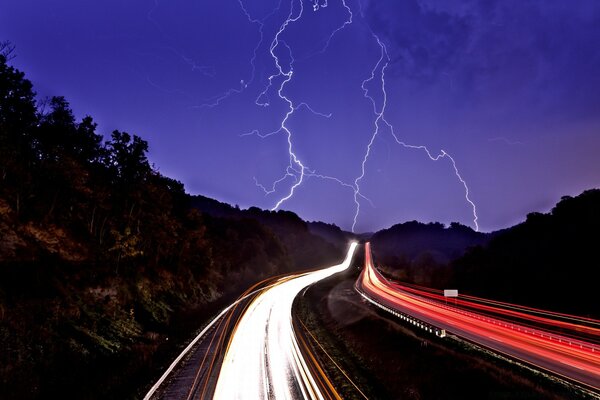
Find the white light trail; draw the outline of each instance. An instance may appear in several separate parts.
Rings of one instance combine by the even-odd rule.
[[[163,374],[151,388],[144,397],[144,400],[151,400],[158,390],[165,382],[175,368],[200,339],[201,340],[208,331],[228,312],[236,305],[259,292],[279,284],[279,282],[274,283],[252,291],[242,296],[225,308],[205,326],[202,330],[188,345],[171,364]]]
[[[352,243],[344,260],[341,264],[281,281],[276,285],[264,291],[252,301],[237,324],[223,361],[213,398],[231,400],[275,398],[280,399],[322,399],[323,396],[302,355],[293,329],[291,311],[294,299],[305,288],[332,275],[346,270],[350,264],[358,243]]]

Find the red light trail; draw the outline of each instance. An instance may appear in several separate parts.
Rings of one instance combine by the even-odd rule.
[[[597,390],[600,389],[600,320],[559,313],[474,297],[461,295],[455,300],[448,301],[438,290],[388,281],[374,266],[369,243],[365,247],[365,267],[356,284],[357,289],[366,297],[386,307],[412,316],[426,323],[447,331],[455,335],[521,361]]]

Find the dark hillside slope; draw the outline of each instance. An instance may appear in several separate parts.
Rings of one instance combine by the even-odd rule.
[[[468,248],[486,243],[491,235],[476,232],[470,228],[454,222],[448,228],[440,223],[430,223],[426,224],[415,221],[411,221],[395,225],[389,228],[377,232],[370,238],[374,256],[383,271],[397,279],[424,285],[437,285],[439,280],[443,280],[447,272],[444,267],[452,260],[463,255]]]
[[[598,296],[600,285],[600,189],[591,189],[575,197],[565,196],[548,214],[530,213],[525,222],[503,231],[493,238],[487,246],[474,248],[453,263],[454,275],[451,281],[452,285],[472,294],[577,314],[588,314],[600,318],[600,303]]]
[[[347,241],[334,243],[312,232],[310,224],[304,221],[293,212],[280,210],[276,211],[263,210],[256,207],[242,210],[236,207],[199,195],[191,196],[191,206],[205,214],[230,220],[256,220],[263,226],[270,230],[283,245],[295,269],[301,269],[312,268],[329,264],[336,261],[347,246]]]
[[[186,194],[182,184],[153,170],[147,158],[148,143],[138,136],[115,130],[105,141],[90,116],[77,121],[66,99],[57,96],[38,108],[32,86],[22,73],[8,64],[0,43],[0,350],[0,398],[75,398],[80,399],[131,398],[159,372],[176,348],[175,338],[186,339],[213,311],[252,283],[273,275],[316,266],[342,258],[344,253],[322,239],[309,233],[306,223],[290,212],[243,211],[207,198],[206,202],[218,205],[204,213],[193,207],[195,199]],[[184,315],[194,315],[183,333],[175,324]]]
[[[345,247],[349,241],[358,239],[358,235],[348,232],[344,231],[340,228],[334,224],[330,224],[318,221],[308,222],[308,227],[310,232],[315,235],[319,236],[326,240],[326,241],[335,245]]]

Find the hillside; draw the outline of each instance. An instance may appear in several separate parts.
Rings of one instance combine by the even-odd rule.
[[[334,224],[330,224],[322,222],[317,221],[313,221],[308,223],[308,227],[310,232],[315,235],[319,236],[324,239],[328,242],[335,245],[340,246],[345,246],[351,240],[357,240],[359,236],[352,233],[344,231],[340,228]]]
[[[447,227],[440,223],[430,223],[426,224],[415,221],[411,221],[395,225],[373,234],[370,239],[374,256],[383,272],[396,279],[412,282],[423,285],[434,285],[446,279],[445,275],[446,271],[444,267],[451,261],[463,255],[470,247],[484,244],[490,239],[491,235],[477,232],[468,227],[457,223],[453,223]]]
[[[199,195],[191,196],[191,206],[196,209],[206,214],[230,220],[239,220],[250,219],[258,222],[274,233],[284,246],[294,268],[299,269],[312,268],[321,264],[335,261],[331,254],[342,254],[352,236],[343,233],[339,228],[329,224],[312,222],[308,223],[292,212],[282,210],[276,211],[263,210],[253,206],[248,209],[242,209]],[[335,235],[340,232],[335,241],[331,237],[331,231]],[[323,228],[315,231],[315,225]],[[330,236],[325,235],[330,232]]]
[[[292,213],[253,209],[242,211],[204,197],[206,203],[221,205],[212,209],[198,205],[198,197],[189,196],[181,183],[160,174],[147,160],[148,143],[138,136],[116,130],[107,138],[99,133],[91,116],[77,122],[67,100],[60,96],[38,102],[32,86],[22,73],[8,64],[6,54],[0,54],[0,348],[0,398],[131,398],[160,371],[182,340],[186,339],[209,316],[252,283],[273,275],[319,265],[344,255],[335,246],[310,233],[306,223]]]
[[[575,197],[566,196],[548,213],[530,213],[524,222],[497,234],[487,245],[474,248],[452,263],[453,275],[449,281],[451,285],[471,294],[583,315],[600,317],[600,303],[597,298],[600,275],[600,264],[598,260],[600,216],[600,189],[591,189]]]

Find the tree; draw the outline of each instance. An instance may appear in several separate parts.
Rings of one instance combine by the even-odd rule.
[[[148,151],[148,143],[134,134],[132,138],[128,133],[116,130],[111,134],[111,139],[107,144],[108,155],[107,164],[114,174],[122,184],[130,184],[138,182],[146,178],[151,171],[151,169],[146,155]]]
[[[19,214],[23,192],[31,179],[31,167],[35,160],[35,141],[32,133],[37,123],[35,100],[35,94],[30,81],[25,79],[23,73],[8,65],[7,62],[15,48],[8,42],[1,42],[0,47],[0,180],[2,188],[14,188],[9,197],[15,206],[18,215]]]
[[[12,60],[15,56],[14,54],[15,46],[9,41],[3,41],[1,42],[0,43],[0,56],[4,57],[5,60],[8,61]]]

